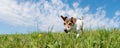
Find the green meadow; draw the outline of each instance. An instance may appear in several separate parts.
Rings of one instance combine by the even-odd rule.
[[[47,32],[34,32],[26,34],[16,34],[18,33],[14,34],[1,34],[0,37],[0,48],[120,48],[120,30],[118,29],[113,29],[109,30],[103,29],[97,29],[95,30],[84,30],[84,31],[83,35],[80,31],[80,35],[77,39],[75,36],[75,35],[76,34],[71,32],[70,34],[67,34],[63,32],[49,32],[51,31]]]

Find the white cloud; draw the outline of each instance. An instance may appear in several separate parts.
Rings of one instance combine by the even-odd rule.
[[[110,19],[106,17],[106,10],[105,12],[104,8],[97,8],[96,13],[89,13],[89,11],[90,7],[88,6],[87,6],[84,8],[78,7],[79,5],[80,4],[76,2],[72,4],[74,5],[73,6],[75,9],[70,8],[69,5],[64,3],[60,0],[52,0],[51,2],[47,1],[43,0],[45,1],[42,0],[36,3],[32,3],[28,1],[23,3],[22,2],[19,4],[18,5],[17,1],[13,0],[0,0],[0,21],[5,23],[10,24],[14,26],[23,26],[30,27],[28,26],[32,27],[31,26],[35,27],[37,22],[38,22],[39,26],[39,29],[43,31],[47,31],[49,28],[50,27],[54,26],[53,27],[53,31],[62,31],[63,27],[63,22],[61,18],[60,19],[60,15],[70,16],[68,17],[73,16],[79,18],[82,16],[84,16],[85,20],[85,27],[87,28],[91,28],[89,27],[93,28],[106,26],[109,27],[113,26],[118,27],[119,27],[119,23],[116,22],[120,20],[112,19]],[[119,14],[117,13],[116,13],[117,15]]]
[[[96,28],[96,27],[107,27],[108,28],[120,27],[119,23],[120,23],[120,20],[117,20],[120,19],[120,18],[118,18],[118,17],[116,18],[116,16],[114,16],[113,18],[107,18],[107,16],[106,16],[106,12],[103,7],[99,7],[99,8],[97,8],[97,10],[95,14],[89,14],[89,13],[85,14],[86,27],[88,27],[88,28]],[[116,19],[115,18],[116,18]]]
[[[115,13],[115,17],[114,15],[113,19],[111,19],[111,25],[115,25],[115,27],[120,27],[120,11],[118,9]]]
[[[74,4],[73,2],[73,7],[76,8],[80,5],[78,4],[80,3],[76,2]]]
[[[115,14],[116,16],[120,16],[120,11],[116,11]]]
[[[34,19],[35,19],[33,15],[32,17],[31,11],[34,9],[31,7],[29,7],[29,3],[27,3],[23,5],[18,5],[17,2],[16,2],[12,0],[7,1],[9,0],[0,0],[0,16],[1,14],[0,19],[4,22],[5,22],[9,24],[16,25],[18,25],[25,26],[23,25],[27,26],[35,24],[34,23]]]

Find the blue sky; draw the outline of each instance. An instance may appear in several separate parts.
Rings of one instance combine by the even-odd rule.
[[[4,34],[19,33],[28,33],[34,31],[36,31],[38,27],[39,31],[47,31],[51,29],[49,28],[53,28],[53,31],[63,31],[63,22],[60,17],[60,15],[64,15],[69,17],[74,16],[72,17],[81,18],[79,17],[84,16],[85,20],[85,28],[96,28],[100,27],[115,28],[113,27],[119,28],[120,26],[120,6],[119,4],[120,0],[108,0],[110,1],[106,0],[0,0],[0,34]]]
[[[91,13],[95,13],[96,12],[96,8],[101,7],[103,7],[106,12],[109,12],[105,15],[108,16],[110,18],[112,18],[113,17],[115,12],[117,11],[115,10],[120,10],[120,7],[119,2],[120,0],[80,0],[81,1],[77,0],[67,0],[69,1],[64,1],[62,2],[69,3],[69,4],[72,8],[72,4],[75,2],[79,2],[79,7],[84,7],[89,6],[90,7],[90,11]]]

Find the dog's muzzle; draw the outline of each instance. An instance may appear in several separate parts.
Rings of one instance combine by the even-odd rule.
[[[65,32],[68,33],[67,29],[64,29]]]

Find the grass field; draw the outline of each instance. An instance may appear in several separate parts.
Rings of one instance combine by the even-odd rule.
[[[74,33],[70,33],[70,35],[67,34],[63,32],[55,32],[57,33],[49,32],[35,32],[27,34],[8,34],[0,35],[0,48],[120,48],[120,30],[118,29],[107,30],[103,29],[99,29],[95,30],[85,30],[83,34],[80,33],[80,37],[76,38]]]

